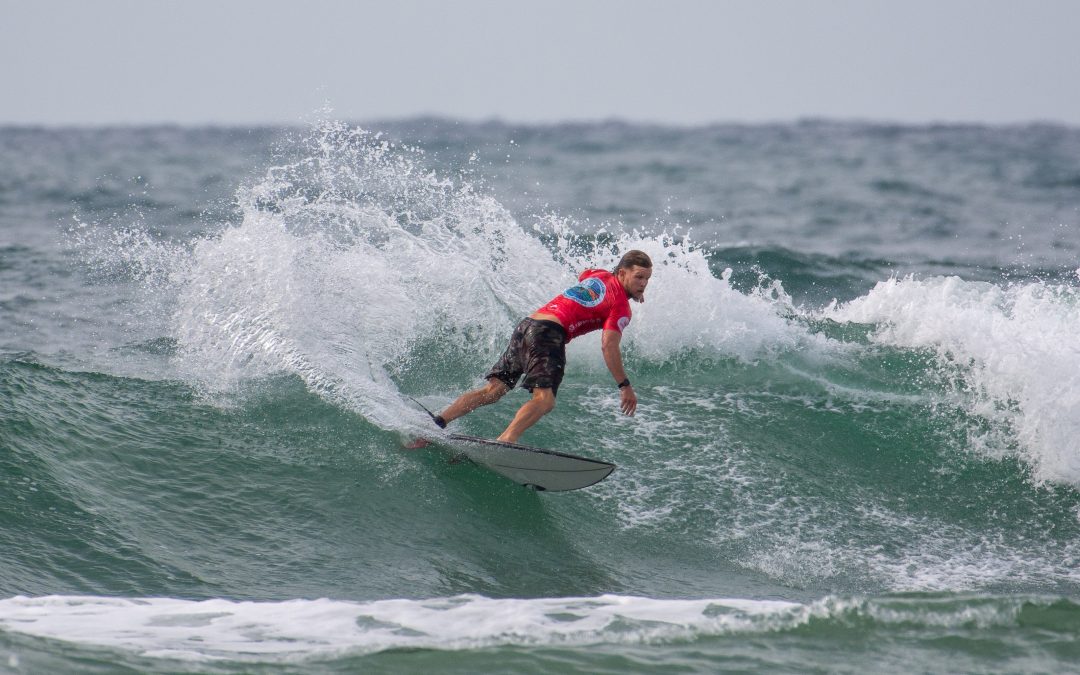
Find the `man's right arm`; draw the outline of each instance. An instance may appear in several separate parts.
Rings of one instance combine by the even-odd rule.
[[[621,351],[621,331],[605,329],[602,333],[601,344],[603,356],[607,367],[615,379],[616,383],[620,383],[628,379],[622,362]],[[632,385],[628,385],[620,388],[620,407],[623,413],[630,416],[635,414],[637,403],[637,398]]]

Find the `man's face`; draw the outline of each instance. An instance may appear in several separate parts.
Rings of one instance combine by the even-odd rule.
[[[652,268],[646,268],[637,266],[633,266],[629,268],[623,268],[618,271],[617,277],[626,291],[628,296],[638,302],[644,303],[644,292],[647,286],[652,273]]]

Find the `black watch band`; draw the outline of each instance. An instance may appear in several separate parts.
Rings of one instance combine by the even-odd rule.
[[[630,382],[629,378],[625,378],[622,382],[618,383],[618,388],[621,389],[625,387],[630,386]]]

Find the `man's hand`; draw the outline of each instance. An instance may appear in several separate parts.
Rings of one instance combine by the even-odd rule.
[[[626,415],[633,416],[636,410],[637,404],[637,398],[632,385],[628,385],[620,389],[621,402],[620,405],[622,412]]]

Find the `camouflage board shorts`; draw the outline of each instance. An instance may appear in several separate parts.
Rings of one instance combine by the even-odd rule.
[[[487,374],[484,379],[497,378],[512,389],[520,376],[525,375],[521,386],[531,392],[534,387],[550,388],[555,395],[563,378],[566,358],[565,354],[566,334],[562,326],[554,322],[526,318],[519,323],[513,332],[505,352]]]

